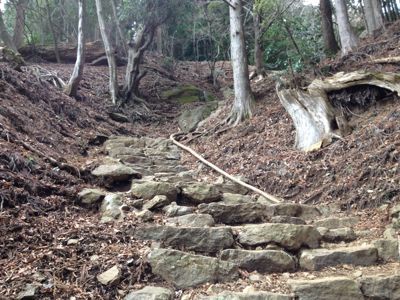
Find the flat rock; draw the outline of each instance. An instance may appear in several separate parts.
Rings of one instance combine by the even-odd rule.
[[[271,205],[274,207],[275,211],[275,216],[284,216],[297,217],[301,218],[305,220],[311,220],[317,218],[321,216],[321,212],[314,206],[294,203],[280,203],[278,204]]]
[[[31,284],[27,284],[25,287],[25,289],[19,293],[16,297],[16,299],[21,300],[26,300],[37,299],[37,293],[39,288],[37,285]]]
[[[163,195],[157,195],[153,198],[145,202],[142,207],[143,209],[152,210],[163,208],[171,203],[171,201],[167,196]]]
[[[163,211],[167,217],[175,217],[191,214],[195,211],[195,208],[194,207],[184,206],[180,206],[175,203],[177,202],[173,202],[169,205],[164,207],[163,210]]]
[[[133,236],[137,239],[142,240],[149,240],[160,241],[166,246],[180,249],[182,248],[191,251],[195,251],[212,253],[233,246],[234,241],[232,232],[230,228],[213,228],[185,227],[163,226],[151,226],[145,227],[138,228],[133,232]]]
[[[318,248],[321,237],[319,233],[315,227],[307,225],[279,224],[266,223],[266,224],[251,225],[239,227],[233,227],[234,230],[238,232],[238,240],[242,245],[251,246],[257,246],[272,243],[277,244],[286,249],[293,250],[297,250],[304,246],[310,248]]]
[[[390,209],[390,214],[392,218],[399,218],[400,216],[400,204],[398,204],[396,205]]]
[[[363,277],[358,280],[362,292],[367,299],[385,299],[389,300],[400,299],[400,275],[396,275],[377,275],[367,276]]]
[[[148,286],[147,286],[142,289],[137,291],[133,291],[128,294],[124,299],[125,300],[172,300],[174,297],[174,293],[169,289],[167,289],[162,287]]]
[[[222,201],[229,204],[250,203],[255,201],[253,199],[251,196],[247,195],[238,194],[230,193],[223,193],[222,196]]]
[[[233,203],[217,202],[207,204],[203,204],[199,205],[199,212],[212,215],[217,223],[230,224],[252,223],[257,222],[262,222],[267,220],[274,214],[274,210],[269,206],[257,203],[239,203],[237,204]]]
[[[120,195],[116,194],[108,194],[103,200],[100,208],[101,216],[101,222],[108,222],[116,220],[119,220],[123,218],[123,213],[121,208],[123,203],[122,198]]]
[[[215,202],[221,200],[222,194],[218,188],[214,184],[200,183],[193,183],[188,185],[182,189],[182,196],[187,199],[190,203],[197,204]]]
[[[316,270],[320,270],[325,267],[332,266],[347,264],[357,266],[365,266],[372,265],[376,263],[378,258],[378,253],[377,249],[373,246],[354,246],[352,247],[346,247],[330,249],[319,249],[305,250],[301,252],[300,259],[300,267],[303,269],[312,271]]]
[[[117,158],[132,156],[143,156],[144,154],[142,149],[127,147],[114,147],[108,150],[108,154],[110,157]]]
[[[282,223],[289,224],[302,225],[306,225],[306,222],[302,219],[297,217],[285,216],[275,216],[271,218],[270,222],[273,223]]]
[[[281,294],[259,291],[255,292],[243,293],[235,293],[225,292],[217,295],[211,296],[198,296],[193,299],[198,300],[295,300],[294,296],[290,295]]]
[[[343,217],[341,218],[331,217],[329,218],[321,219],[314,222],[314,226],[320,227],[324,227],[330,229],[335,229],[339,228],[350,227],[350,228],[354,226],[358,223],[359,219],[356,217]]]
[[[126,136],[111,136],[108,141],[106,141],[105,145],[106,149],[112,148],[113,145],[123,145],[124,147],[128,147],[141,148],[146,147],[147,138],[142,138]]]
[[[378,251],[378,255],[380,259],[386,262],[389,261],[400,261],[400,254],[399,241],[394,239],[381,239],[373,242],[373,244],[377,249]]]
[[[153,273],[160,276],[166,281],[174,285],[179,289],[183,289],[198,286],[208,282],[212,283],[228,281],[236,279],[238,276],[238,268],[229,262],[222,261],[216,258],[198,255],[194,255],[175,250],[165,249],[155,249],[150,254],[148,259]]]
[[[85,188],[78,194],[78,197],[81,203],[91,205],[89,204],[94,204],[102,200],[105,196],[105,192],[99,189],[95,189]]]
[[[348,278],[344,277],[328,277],[323,279],[311,280],[291,280],[288,282],[298,300],[363,300],[364,298],[356,282]]]
[[[106,285],[111,285],[115,283],[120,279],[121,275],[121,271],[119,267],[119,266],[116,265],[106,271],[102,273],[97,276],[97,279],[101,284]]]
[[[148,181],[142,182],[133,182],[131,188],[131,193],[134,197],[139,198],[145,199],[145,200],[154,198],[155,196],[162,195],[166,196],[171,202],[176,200],[177,194],[177,190],[175,186],[171,184],[166,182]]]
[[[323,227],[319,227],[317,228],[321,235],[323,241],[328,242],[334,243],[339,242],[348,242],[353,241],[357,239],[357,237],[353,229],[351,228],[344,228],[330,229]]]
[[[101,165],[92,171],[92,175],[99,177],[101,177],[112,180],[113,181],[123,181],[128,180],[134,177],[139,178],[142,176],[141,174],[132,168],[123,164],[122,164],[114,163],[116,164],[111,164]]]
[[[250,272],[256,271],[260,273],[275,273],[292,272],[296,270],[296,260],[290,255],[283,251],[275,250],[244,250],[228,249],[222,251],[220,256],[221,260],[232,262],[240,268]]]
[[[144,222],[149,222],[154,220],[154,214],[149,210],[146,209],[136,213],[136,216],[141,220]]]
[[[181,216],[167,219],[166,221],[166,225],[174,226],[199,227],[211,227],[215,225],[215,222],[212,216],[208,214],[188,214]]]

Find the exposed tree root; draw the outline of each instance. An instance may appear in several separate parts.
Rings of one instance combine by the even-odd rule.
[[[38,82],[46,81],[52,84],[58,88],[63,89],[66,85],[66,84],[60,77],[44,68],[37,65],[32,65],[34,66],[25,66],[21,67],[22,71],[32,75],[36,76]]]

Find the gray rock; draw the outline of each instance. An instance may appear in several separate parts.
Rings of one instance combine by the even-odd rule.
[[[204,204],[199,205],[199,212],[212,215],[217,223],[232,224],[250,223],[257,222],[262,222],[267,220],[274,214],[274,210],[269,206],[257,203],[246,203],[232,204],[221,202],[214,202],[216,203]]]
[[[267,292],[257,291],[258,292],[240,293],[236,293],[224,292],[224,293],[212,296],[199,296],[194,299],[197,300],[295,300],[294,296]]]
[[[101,216],[101,222],[110,222],[115,220],[119,220],[123,218],[123,213],[121,207],[123,203],[122,201],[122,197],[120,195],[114,194],[108,194],[103,200],[100,208]]]
[[[220,256],[221,260],[232,262],[240,268],[246,270],[250,272],[256,271],[260,273],[273,273],[292,272],[296,270],[296,262],[294,258],[290,255],[283,251],[271,250],[244,250],[228,249],[222,251]]]
[[[328,242],[334,243],[335,242],[348,242],[353,241],[357,239],[357,237],[353,229],[349,228],[344,228],[330,229],[323,227],[319,227],[317,228],[321,235],[323,241]]]
[[[230,263],[222,261],[216,258],[190,254],[176,250],[162,249],[154,249],[149,256],[149,260],[153,273],[159,275],[166,281],[173,284],[179,289],[194,287],[208,282],[212,283],[228,281],[236,279],[238,276],[238,272],[237,267]]]
[[[373,242],[373,244],[377,249],[379,258],[386,262],[389,261],[400,261],[400,251],[399,242],[396,238],[396,240],[392,239],[380,239],[382,240],[377,240]]]
[[[289,284],[298,300],[363,300],[364,298],[356,282],[348,278],[344,277],[328,277],[323,279],[311,280],[290,280]]]
[[[98,275],[97,274],[97,279],[101,284],[106,285],[111,285],[115,283],[120,279],[121,275],[121,271],[119,267],[119,266],[116,265],[106,271]]]
[[[341,218],[332,217],[323,219],[314,222],[314,226],[320,227],[324,227],[330,229],[334,229],[348,227],[352,227],[356,225],[358,223],[359,219],[356,217],[343,217]]]
[[[146,144],[147,138],[141,138],[126,136],[113,136],[109,138],[109,139],[105,144],[106,149],[109,149],[113,147],[113,145],[124,145],[122,146],[127,147],[142,148],[146,146]]]
[[[188,214],[186,215],[167,219],[166,221],[166,225],[175,226],[197,227],[211,227],[215,225],[215,222],[212,216],[208,214]]]
[[[179,206],[175,203],[177,202],[172,202],[171,204],[163,208],[163,211],[167,217],[176,217],[185,215],[193,213],[195,210],[195,208],[193,207],[183,206]]]
[[[297,250],[304,246],[311,248],[318,248],[321,237],[319,233],[315,227],[306,225],[278,224],[268,224],[251,225],[240,227],[234,227],[234,231],[238,231],[238,240],[242,245],[251,246],[257,246],[272,243],[274,243],[279,245],[286,249],[293,250]]]
[[[273,223],[282,223],[300,225],[306,225],[306,222],[302,219],[297,217],[285,216],[275,216],[271,218],[270,222]]]
[[[389,226],[387,226],[385,230],[383,235],[385,239],[394,239],[398,240],[397,231],[392,225],[391,223]]]
[[[142,240],[148,240],[161,241],[165,246],[192,251],[207,252],[212,253],[232,246],[234,242],[232,232],[230,228],[212,228],[184,227],[162,226],[151,226],[147,227],[138,228],[133,232],[134,238]]]
[[[109,156],[115,158],[119,158],[123,157],[136,156],[142,157],[144,154],[142,149],[127,147],[114,147],[108,150],[108,152]]]
[[[125,300],[172,300],[174,297],[174,293],[169,289],[164,288],[160,287],[151,286],[147,286],[142,289],[137,291],[130,292],[124,299]]]
[[[152,199],[145,202],[142,208],[144,209],[151,210],[159,209],[170,204],[171,203],[171,199],[164,195],[158,195],[153,198]]]
[[[179,117],[178,120],[178,124],[181,130],[186,133],[190,132],[196,129],[199,123],[204,120],[211,115],[212,111],[213,111],[218,108],[218,103],[216,102],[211,102],[204,105],[184,111]]]
[[[228,204],[229,204],[250,203],[255,202],[251,196],[247,195],[238,194],[228,193],[223,193],[222,196],[222,201]]]
[[[139,178],[142,176],[141,174],[132,168],[127,166],[123,164],[113,163],[115,164],[111,164],[101,165],[92,171],[92,175],[99,177],[101,177],[114,181],[123,181],[128,180],[134,177]]]
[[[136,213],[136,216],[140,219],[145,222],[148,222],[153,221],[154,218],[154,214],[150,211],[146,209],[146,210],[141,211]]]
[[[320,270],[325,267],[332,266],[347,264],[358,266],[365,266],[372,265],[376,263],[378,258],[378,252],[376,248],[372,246],[354,246],[352,247],[346,247],[331,249],[319,249],[305,250],[301,252],[300,259],[300,268],[307,270]]]
[[[278,203],[280,204],[271,205],[274,207],[276,216],[283,216],[298,217],[307,220],[314,219],[320,217],[321,215],[320,211],[315,207],[310,205],[299,204],[293,203]]]
[[[367,276],[363,277],[358,280],[362,292],[367,299],[380,299],[385,300],[385,299],[389,300],[400,299],[400,275],[375,275],[371,276]]]
[[[390,209],[390,214],[392,218],[399,218],[400,216],[400,204],[398,204],[396,205]]]
[[[26,288],[17,295],[16,299],[21,300],[27,300],[36,299],[37,297],[38,286],[33,284],[28,284],[24,287]]]
[[[184,198],[185,198],[190,202],[196,204],[215,202],[221,200],[222,195],[219,189],[215,185],[204,183],[192,183],[182,189],[182,194]]]
[[[392,227],[395,229],[400,229],[400,218],[393,218],[392,221]]]
[[[177,194],[177,190],[175,186],[169,183],[164,182],[150,181],[146,181],[144,182],[133,182],[131,188],[131,193],[134,197],[138,198],[147,199],[151,199],[158,195],[163,195],[167,197],[171,202],[176,200]]]
[[[81,203],[91,205],[89,204],[94,204],[102,200],[105,196],[105,192],[101,190],[97,189],[93,189],[85,188],[78,194],[78,197]]]

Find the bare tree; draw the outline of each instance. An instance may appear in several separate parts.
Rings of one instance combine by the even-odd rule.
[[[25,15],[28,3],[28,0],[17,0],[15,4],[16,14],[14,29],[13,41],[17,49],[18,49],[22,46],[23,46],[24,39],[25,19]]]
[[[235,98],[231,113],[229,120],[230,124],[235,125],[244,120],[252,116],[252,112],[254,100],[250,85],[249,76],[247,56],[245,46],[244,30],[242,16],[243,5],[242,0],[225,0],[229,4],[230,24],[231,54],[234,82]]]
[[[354,32],[351,26],[349,19],[347,8],[345,0],[335,0],[335,6],[337,15],[337,19],[339,30],[340,42],[341,40],[342,54],[344,55],[352,51],[357,47],[358,43],[358,38]]]
[[[61,62],[59,50],[58,41],[58,33],[56,32],[56,28],[54,23],[53,21],[53,17],[49,1],[47,0],[46,1],[46,7],[48,18],[49,26],[52,34],[54,45],[54,50],[56,58],[57,63],[59,63]]]
[[[78,36],[77,58],[73,72],[70,79],[68,83],[64,89],[64,92],[70,96],[75,97],[77,96],[77,92],[79,84],[81,80],[84,68],[85,58],[85,40],[84,27],[86,16],[86,0],[78,0],[79,10]]]
[[[385,27],[384,26],[384,25],[380,2],[377,0],[364,0],[364,11],[365,19],[367,26],[368,34],[373,35],[379,30]]]
[[[1,39],[5,45],[7,47],[13,50],[13,51],[18,52],[17,48],[14,43],[12,38],[8,32],[4,22],[2,11],[0,9],[0,35]],[[1,0],[0,2],[1,4]]]
[[[319,4],[321,15],[321,21],[322,33],[324,42],[324,46],[326,54],[334,54],[338,52],[339,48],[338,44],[336,40],[333,27],[332,8],[331,1],[329,0],[320,0],[320,6]]]
[[[100,31],[102,38],[105,50],[109,68],[109,82],[111,98],[113,105],[117,104],[118,98],[118,88],[117,67],[115,54],[115,50],[112,45],[109,37],[106,30],[106,25],[103,13],[103,9],[102,0],[96,0],[96,8],[98,19]]]

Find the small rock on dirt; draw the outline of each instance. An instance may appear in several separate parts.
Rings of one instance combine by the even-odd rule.
[[[89,205],[94,204],[102,200],[105,196],[105,192],[99,189],[93,189],[85,188],[87,189],[83,189],[78,195],[78,197],[81,203]]]
[[[97,276],[97,279],[101,284],[106,285],[111,285],[115,283],[120,279],[121,275],[121,271],[119,267],[119,266],[116,265],[102,273]]]
[[[137,291],[130,292],[124,299],[125,300],[172,300],[173,298],[173,292],[170,290],[162,287],[148,286],[147,286],[142,289]]]

